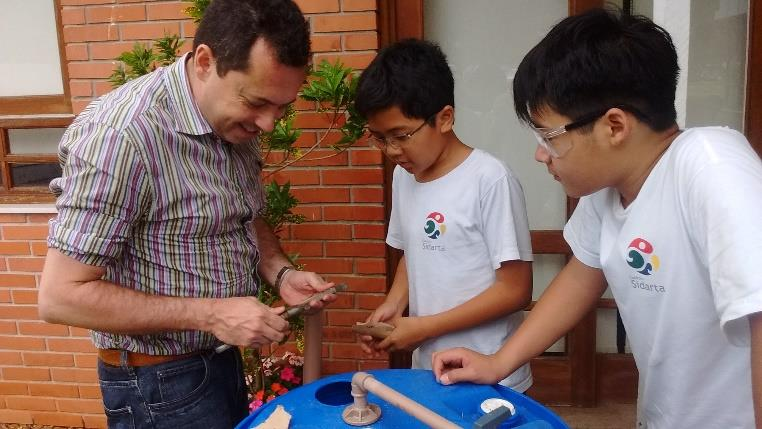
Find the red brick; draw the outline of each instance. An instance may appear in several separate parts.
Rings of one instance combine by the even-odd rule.
[[[314,33],[328,32],[352,31],[371,30],[376,30],[376,16],[372,13],[354,13],[356,14],[326,15],[316,16],[312,18],[312,23],[311,28]]]
[[[29,385],[31,396],[41,396],[63,398],[76,398],[79,394],[79,390],[77,386],[73,384],[47,383],[37,383]]]
[[[77,114],[81,113],[87,106],[92,100],[90,99],[72,99],[72,113]]]
[[[94,25],[88,25],[64,27],[63,30],[64,39],[65,43],[100,41],[117,40],[119,39],[118,29],[115,25],[109,24],[98,24]]]
[[[352,187],[350,192],[351,196],[351,202],[356,203],[384,203],[384,189],[379,187]]]
[[[50,370],[46,368],[36,368],[14,367],[6,367],[2,369],[2,375],[5,380],[43,381],[50,381]]]
[[[82,368],[96,368],[98,359],[97,355],[93,354],[74,354],[74,361],[76,366]]]
[[[331,352],[330,358],[360,359],[369,357],[361,349],[359,344],[333,344],[330,346]]]
[[[388,356],[385,360],[363,360],[359,362],[359,371],[365,371],[379,369],[385,369],[389,368]]]
[[[355,334],[350,327],[324,327],[323,330],[323,341],[328,342],[349,342],[353,343],[357,341],[356,335]]]
[[[345,187],[317,187],[315,188],[292,188],[291,191],[293,196],[302,203],[346,203],[350,202],[350,189]]]
[[[36,280],[34,275],[12,274],[0,273],[0,287],[27,288],[36,288]]]
[[[311,223],[309,224],[293,225],[291,228],[293,238],[307,240],[315,239],[319,240],[328,239],[347,239],[351,238],[351,226],[347,224],[327,224]]]
[[[346,12],[351,11],[372,11],[376,10],[376,0],[342,0],[342,11]]]
[[[37,290],[12,290],[13,302],[16,304],[37,304]]]
[[[185,46],[192,45],[192,39],[196,32],[198,26],[199,25],[191,21],[183,21],[182,24],[182,31],[181,36],[182,36],[191,40],[186,41]]]
[[[341,40],[340,36],[336,35],[313,35],[311,38],[311,48],[312,52],[336,52],[341,51]]]
[[[103,402],[100,400],[92,399],[88,400],[82,399],[58,399],[56,402],[60,411],[65,412],[92,414],[99,414],[103,412]]]
[[[88,49],[86,44],[68,44],[65,49],[66,57],[67,61],[83,61],[89,59]]]
[[[362,259],[357,259],[355,262],[355,272],[358,274],[386,274],[386,261],[383,259],[368,259],[364,258]]]
[[[102,398],[100,387],[97,385],[78,385],[79,397],[82,398],[89,398],[98,399]]]
[[[45,352],[41,353],[28,352],[24,352],[23,357],[24,365],[29,366],[61,367],[74,367],[74,359],[73,355],[66,353],[49,353]]]
[[[90,338],[90,330],[83,328],[71,326],[69,328],[71,337],[81,337]]]
[[[339,257],[343,256],[358,257],[384,257],[385,244],[380,242],[325,242],[326,256],[329,257]]]
[[[0,254],[5,255],[29,255],[31,254],[28,242],[16,242],[2,241],[0,244]]]
[[[133,21],[142,21],[146,19],[146,9],[144,5],[129,5],[125,6],[110,6],[88,7],[86,10],[86,18],[88,23],[107,23]]]
[[[355,276],[351,277],[346,277],[334,276],[331,280],[335,282],[342,282],[348,284],[348,290],[351,292],[386,293],[386,277]]]
[[[320,183],[319,171],[315,169],[306,170],[296,169],[285,169],[273,174],[268,177],[269,181],[274,181],[280,184],[284,184],[290,182],[292,186],[305,185],[316,185]]]
[[[315,54],[313,61],[318,63],[324,60],[333,63],[340,61],[345,67],[349,67],[355,70],[362,70],[366,68],[375,57],[377,53],[373,52],[371,53],[349,53],[337,54],[321,53]]]
[[[52,219],[56,217],[56,213],[32,213],[27,216],[29,223],[41,223],[46,224]]]
[[[307,222],[314,221],[322,221],[322,212],[320,206],[302,204],[292,209],[292,213],[299,214],[304,216]]]
[[[90,81],[78,80],[70,80],[69,84],[70,92],[72,96],[92,96],[93,94],[92,84]]]
[[[56,324],[51,324],[41,321],[39,322],[18,322],[19,333],[24,335],[43,336],[69,336],[69,330],[68,326]]]
[[[106,4],[115,3],[115,0],[60,0],[61,6],[78,6],[85,5],[102,4]]]
[[[17,332],[17,326],[15,321],[0,321],[0,334],[6,334],[15,335]]]
[[[122,53],[130,50],[134,47],[134,42],[99,42],[89,44],[90,55],[93,60],[112,60],[119,56]]]
[[[325,220],[342,221],[384,221],[384,208],[379,206],[355,205],[339,206],[330,206],[324,207],[323,216]]]
[[[0,421],[7,423],[32,424],[33,422],[31,414],[29,411],[7,410],[0,410]]]
[[[87,383],[97,383],[98,381],[97,370],[88,368],[86,369],[60,368],[51,368],[52,380],[58,382]],[[76,389],[76,385],[71,385],[72,388]],[[76,395],[72,395],[74,398]]]
[[[339,311],[335,310],[331,310],[326,312],[328,324],[334,326],[353,326],[357,322],[364,322],[370,315],[372,311],[365,311],[343,310]]]
[[[180,25],[176,22],[164,22],[160,23],[138,23],[120,24],[120,32],[122,40],[138,40],[157,39],[167,35],[178,34],[180,30]]]
[[[48,225],[39,225],[29,226],[24,225],[24,226],[2,226],[3,239],[8,240],[43,240],[47,239],[48,233]]]
[[[373,239],[384,240],[386,236],[386,229],[385,225],[381,224],[353,224],[353,239]]]
[[[114,88],[110,82],[106,81],[99,81],[94,83],[94,95],[96,96],[100,96],[105,94],[113,90]]]
[[[316,242],[312,241],[308,242],[300,241],[289,241],[291,242],[282,243],[284,251],[302,256],[310,257],[311,256],[323,256],[323,247],[322,242]]]
[[[75,8],[62,8],[60,12],[61,14],[61,25],[66,26],[84,24],[85,22],[84,8],[77,7]]]
[[[0,303],[10,303],[12,302],[11,295],[10,291],[5,289],[4,290],[0,290]]]
[[[362,309],[375,310],[385,301],[386,297],[385,295],[357,294],[357,308]]]
[[[357,362],[353,360],[321,360],[321,374],[326,375],[338,374],[348,372],[354,372],[358,370]]]
[[[331,12],[340,12],[339,4],[339,0],[296,0],[296,2],[303,14],[315,14]]]
[[[321,112],[297,112],[294,122],[294,126],[300,129],[322,129],[330,127],[334,119],[332,114]]]
[[[104,79],[109,77],[117,66],[112,62],[83,62],[79,63],[75,62],[73,63],[69,63],[68,67],[69,77],[75,79]],[[45,227],[46,233],[47,235],[47,227]]]
[[[92,428],[107,429],[107,420],[105,415],[84,415],[82,416],[84,423],[84,428]]]
[[[32,412],[33,424],[44,425],[69,426],[72,427],[83,427],[83,421],[81,416],[77,414],[64,413],[58,412]]]
[[[0,305],[0,319],[23,320],[38,320],[38,310],[36,306],[24,305]]]
[[[374,148],[372,149],[361,149],[357,148],[352,150],[350,154],[350,164],[354,166],[379,165],[383,164],[383,154],[381,151]]]
[[[24,214],[10,213],[2,213],[0,216],[0,224],[11,223],[26,223],[26,217]]]
[[[20,352],[0,351],[0,365],[23,365],[22,356]]]
[[[378,38],[376,32],[372,32],[370,33],[353,33],[344,35],[344,50],[378,50]]]
[[[49,411],[57,411],[56,403],[54,399],[17,396],[5,398],[8,408],[20,410]]]
[[[377,168],[368,169],[350,168],[342,169],[323,170],[321,173],[323,185],[350,184],[367,185],[370,184],[382,184],[384,179],[382,170]]]
[[[46,256],[48,249],[47,243],[45,242],[30,242],[31,247],[32,255],[37,256]]]
[[[290,166],[299,167],[322,166],[348,166],[348,155],[346,151],[338,151],[330,149],[332,150],[316,150],[306,155],[297,161],[288,165]]]
[[[61,352],[95,352],[96,350],[90,339],[72,338],[51,338],[47,340],[48,346],[48,350],[52,351]]]
[[[183,11],[189,7],[189,3],[177,2],[172,2],[170,3],[148,4],[147,7],[148,15],[148,19],[152,21],[157,20],[189,19],[188,15]]]
[[[34,350],[45,350],[45,341],[43,338],[39,338],[16,336],[0,336],[0,349],[19,350],[29,351]]]
[[[29,393],[28,383],[18,382],[10,382],[0,381],[0,395],[28,395]],[[0,423],[4,420],[0,419]]]
[[[305,270],[319,272],[317,273],[326,274],[336,273],[347,274],[352,273],[353,263],[352,259],[342,258],[304,258],[300,257],[298,261],[301,264],[305,266]]]

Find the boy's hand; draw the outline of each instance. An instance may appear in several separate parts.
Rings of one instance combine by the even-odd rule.
[[[494,355],[484,355],[465,348],[456,348],[435,352],[432,356],[432,367],[436,380],[443,385],[449,385],[455,383],[466,381],[482,384],[495,384],[504,378],[500,371],[500,364]]]
[[[383,340],[375,346],[377,350],[392,351],[403,350],[412,351],[428,338],[427,331],[423,325],[423,319],[419,317],[400,317],[391,321],[391,324],[395,326],[394,330]]]
[[[397,314],[397,307],[388,302],[384,302],[370,315],[366,321],[366,323],[384,322],[389,323]],[[367,354],[375,358],[381,357],[381,353],[377,347],[379,341],[371,336],[367,335],[359,335],[361,349]]]

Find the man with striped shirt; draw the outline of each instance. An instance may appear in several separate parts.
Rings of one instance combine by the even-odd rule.
[[[63,175],[50,184],[57,197],[58,216],[50,222],[49,248],[40,288],[39,306],[41,317],[50,322],[89,328],[99,353],[99,377],[109,427],[137,427],[230,428],[246,416],[247,406],[240,354],[236,346],[220,354],[213,350],[222,344],[258,346],[280,341],[288,334],[289,325],[280,315],[285,308],[269,308],[255,298],[260,279],[276,284],[285,303],[293,304],[333,285],[314,273],[293,270],[276,237],[259,216],[264,204],[258,133],[271,130],[302,85],[309,56],[309,28],[302,14],[291,0],[213,0],[199,26],[192,50],[172,65],[132,81],[91,103],[74,121],[59,144]]]

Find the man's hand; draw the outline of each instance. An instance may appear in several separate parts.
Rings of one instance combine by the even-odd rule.
[[[301,304],[316,293],[334,286],[334,283],[325,281],[321,276],[313,272],[291,270],[286,273],[282,279],[279,291],[280,296],[288,305],[296,305]],[[323,308],[324,304],[336,300],[337,296],[334,294],[329,294],[309,304],[313,312]]]
[[[289,323],[280,315],[284,310],[284,306],[272,308],[260,302],[255,297],[235,297],[225,299],[215,300],[213,304],[213,318],[211,322],[211,332],[221,341],[227,344],[251,347],[257,347],[280,342],[290,334]]]
[[[494,384],[506,377],[500,370],[500,364],[497,360],[494,355],[484,355],[465,348],[455,348],[447,350],[436,352],[432,355],[432,369],[438,382],[445,385],[466,381],[482,384]]]

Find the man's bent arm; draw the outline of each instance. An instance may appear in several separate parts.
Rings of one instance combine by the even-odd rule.
[[[260,256],[258,271],[261,277],[270,284],[275,284],[276,277],[281,268],[292,265],[282,250],[279,239],[262,217],[257,217],[254,221],[254,227],[256,231],[257,239],[257,246]]]

